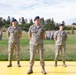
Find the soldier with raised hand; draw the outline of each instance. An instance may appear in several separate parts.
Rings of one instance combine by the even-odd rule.
[[[55,66],[54,64],[55,68],[57,65],[58,57],[60,52],[61,52],[63,64],[64,67],[66,67],[65,60],[65,56],[66,46],[67,34],[64,30],[64,24],[60,24],[59,26],[59,30],[57,31],[56,32],[54,36],[54,40],[56,44],[55,55]]]
[[[45,74],[46,74],[45,69],[44,65],[45,67],[44,59],[44,45],[43,41],[45,36],[45,32],[43,26],[40,25],[40,17],[38,16],[36,16],[34,20],[35,24],[34,24],[30,27],[28,32],[28,36],[30,40],[30,68],[28,72],[26,73],[29,74],[33,73],[33,68],[35,56],[37,49],[39,51],[40,59],[40,63],[42,67],[42,73]]]
[[[17,22],[18,21],[14,18],[12,18],[12,26],[9,27],[7,31],[7,35],[9,39],[8,46],[8,55],[9,65],[6,67],[11,67],[12,65],[12,59],[14,50],[15,50],[17,59],[17,66],[20,67],[21,67],[20,62],[20,58],[19,54],[20,48],[20,39],[22,36],[22,31],[20,27],[18,27]]]

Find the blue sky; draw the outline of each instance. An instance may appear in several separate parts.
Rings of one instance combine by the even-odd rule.
[[[60,24],[63,20],[67,23],[65,24],[70,24],[75,21],[73,20],[76,19],[76,0],[0,0],[0,17],[7,18],[8,16],[15,17],[17,19],[21,17],[26,17],[24,18],[30,19],[30,18],[34,19],[35,16],[39,15],[40,17],[44,17],[45,19],[52,18],[53,17],[55,21],[55,22],[59,22]]]

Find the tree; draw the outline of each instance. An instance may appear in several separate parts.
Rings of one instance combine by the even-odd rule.
[[[55,26],[54,30],[58,30],[59,28],[59,23],[56,23]]]
[[[51,30],[51,20],[49,19],[48,18],[45,22],[46,26],[45,24],[46,30]]]
[[[11,24],[11,20],[9,15],[6,21],[5,27],[8,28]]]
[[[33,24],[33,20],[32,19],[28,20],[31,22],[28,22],[32,25]]]
[[[51,28],[53,31],[55,27],[55,23],[53,18],[52,17],[51,24]]]
[[[44,18],[41,18],[40,21],[41,25],[45,25],[45,21]]]
[[[47,30],[54,30],[55,28],[55,23],[53,17],[51,21],[51,19],[47,19],[45,22],[46,31]]]
[[[22,22],[21,20],[22,25],[25,24],[25,20],[24,17],[21,18]]]
[[[72,25],[76,25],[76,23],[72,23]]]
[[[6,23],[9,24],[11,23],[10,16],[8,16]]]
[[[4,18],[0,17],[0,27],[4,26],[3,25],[3,19]]]

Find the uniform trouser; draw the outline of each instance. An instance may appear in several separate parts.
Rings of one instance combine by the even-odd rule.
[[[12,61],[14,49],[16,53],[17,62],[18,61],[20,60],[19,52],[20,48],[19,44],[11,43],[9,43],[8,50],[8,60],[11,61]]]
[[[58,57],[61,50],[62,60],[63,61],[65,61],[65,57],[66,45],[56,45],[55,56],[55,61],[59,60],[58,59]]]
[[[30,66],[33,66],[34,65],[34,61],[36,52],[37,49],[39,52],[40,58],[40,62],[41,66],[44,66],[45,65],[44,60],[44,49],[43,45],[39,45],[35,46],[36,45],[30,45]]]

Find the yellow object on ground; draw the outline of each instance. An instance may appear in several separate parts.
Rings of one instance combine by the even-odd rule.
[[[54,67],[54,61],[45,61],[45,67],[47,74],[48,75],[76,75],[76,62],[72,61],[66,61],[67,67],[63,67],[62,65],[62,61],[58,61],[58,66],[56,67]],[[10,63],[7,61],[0,61],[0,75],[28,75],[27,72],[29,69],[29,61],[21,61],[20,64],[21,62],[21,67],[17,67],[17,62],[15,61],[12,62],[12,67],[8,67],[6,66]],[[29,75],[44,75],[41,73],[41,69],[40,62],[39,61],[35,61],[35,63],[33,69],[33,73]]]

